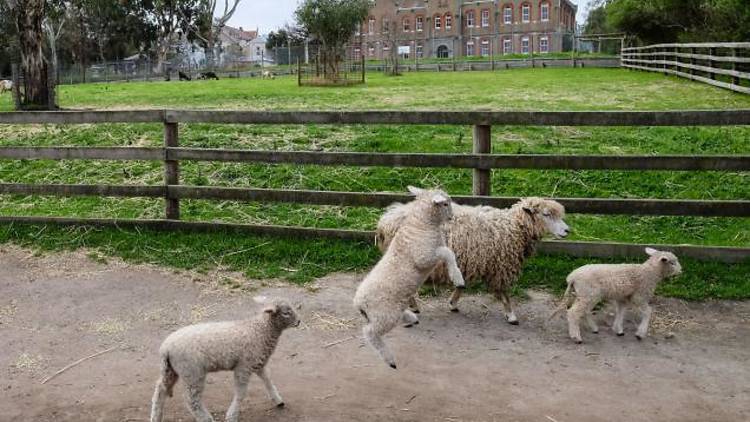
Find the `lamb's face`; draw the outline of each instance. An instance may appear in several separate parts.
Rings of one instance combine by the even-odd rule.
[[[441,223],[449,221],[452,219],[453,215],[451,200],[447,193],[439,189],[433,189],[429,190],[421,189],[409,186],[409,191],[417,197],[417,200],[422,201],[430,206],[430,215],[432,220],[436,223]]]
[[[529,205],[531,213],[540,217],[545,227],[546,232],[551,234],[557,238],[564,238],[569,234],[570,230],[569,226],[564,222],[565,212],[564,207],[559,203],[555,201],[536,198],[528,198]]]
[[[292,327],[296,327],[300,324],[300,320],[297,315],[293,307],[286,302],[280,300],[275,306],[275,313],[271,316],[278,321],[278,324],[284,328]]]
[[[650,256],[649,260],[660,266],[662,273],[665,278],[679,275],[682,271],[681,265],[678,260],[678,259],[673,253],[665,251],[661,251],[650,248],[646,248],[645,251]]]

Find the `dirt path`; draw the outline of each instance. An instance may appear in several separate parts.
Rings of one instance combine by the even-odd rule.
[[[1,421],[146,421],[158,364],[156,351],[161,340],[176,327],[201,320],[234,319],[254,311],[253,294],[282,295],[303,303],[301,328],[286,332],[270,364],[271,374],[287,403],[287,409],[275,410],[256,378],[242,409],[244,421],[618,421],[750,421],[750,303],[730,302],[687,303],[661,299],[656,306],[655,331],[647,341],[636,341],[631,320],[626,327],[627,335],[619,339],[603,327],[600,335],[585,334],[585,345],[574,345],[566,338],[562,319],[545,329],[541,324],[553,305],[548,295],[537,293],[519,307],[520,327],[502,323],[497,304],[487,296],[465,297],[460,315],[448,312],[442,298],[426,300],[419,325],[413,329],[397,328],[386,339],[396,354],[399,370],[391,370],[357,339],[359,320],[349,304],[360,275],[342,274],[326,277],[307,289],[239,280],[257,288],[257,292],[236,292],[217,286],[237,283],[235,274],[210,275],[180,274],[146,266],[131,266],[115,261],[100,264],[82,252],[38,257],[18,248],[0,246],[0,416]],[[219,421],[231,398],[231,377],[227,373],[210,376],[205,401]],[[123,347],[82,363],[43,385],[39,381],[73,361],[116,345]],[[167,404],[168,421],[190,420],[179,395]],[[608,327],[611,315],[600,311],[599,319]],[[348,340],[324,349],[325,344],[344,339]]]

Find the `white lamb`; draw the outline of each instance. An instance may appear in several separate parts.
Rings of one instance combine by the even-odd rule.
[[[510,288],[517,281],[525,261],[534,251],[541,238],[550,233],[557,237],[565,237],[569,232],[569,226],[564,222],[565,211],[563,206],[557,202],[540,198],[530,197],[521,200],[508,209],[499,209],[487,206],[469,206],[453,205],[454,218],[446,225],[447,241],[448,247],[454,252],[460,269],[467,282],[483,280],[488,288],[503,304],[506,320],[512,324],[519,324],[510,300]],[[377,229],[377,240],[379,248],[384,251],[388,248],[394,235],[402,224],[405,216],[405,207],[401,204],[394,204],[380,220]],[[445,283],[449,277],[441,264],[429,278],[436,283]],[[451,311],[458,311],[457,305],[462,290],[455,290],[450,300]]]
[[[151,422],[161,422],[163,414],[163,407],[166,396],[172,397],[172,388],[181,376],[186,385],[186,394],[187,406],[197,422],[212,422],[213,418],[201,402],[201,398],[207,373],[225,370],[234,370],[235,391],[234,397],[226,414],[226,422],[238,422],[240,405],[246,394],[249,379],[252,374],[257,374],[263,381],[272,401],[279,407],[283,406],[284,402],[270,379],[265,367],[276,346],[281,333],[287,328],[299,325],[299,320],[293,308],[286,301],[257,298],[256,300],[265,304],[261,313],[250,320],[207,323],[188,326],[178,330],[166,338],[160,348],[161,376],[156,385],[152,403]]]
[[[363,329],[364,338],[379,354],[384,361],[395,369],[396,365],[394,357],[385,344],[381,337],[392,329],[402,320],[408,325],[419,323],[416,315],[407,309],[409,303],[425,280],[437,265],[444,262],[447,266],[450,279],[457,288],[464,288],[464,280],[457,266],[454,254],[445,244],[445,236],[442,226],[452,217],[451,201],[448,195],[440,190],[428,190],[418,189],[410,186],[409,191],[416,196],[416,200],[404,205],[405,214],[403,223],[394,237],[388,250],[359,286],[354,297],[354,306],[363,315],[367,322]]]
[[[7,91],[11,93],[13,85],[12,81],[8,80],[0,80],[0,94],[2,94]]]
[[[681,266],[676,256],[669,252],[646,248],[645,252],[651,257],[642,264],[594,264],[582,266],[569,274],[567,278],[567,286],[561,306],[551,315],[550,319],[570,306],[567,313],[569,336],[578,343],[582,343],[579,322],[584,316],[591,331],[598,334],[598,327],[591,314],[592,308],[602,300],[609,300],[615,303],[615,317],[612,329],[619,336],[624,335],[623,324],[626,306],[631,305],[640,310],[641,320],[636,332],[636,337],[640,340],[647,336],[652,310],[649,304],[658,283],[664,279],[681,274]]]

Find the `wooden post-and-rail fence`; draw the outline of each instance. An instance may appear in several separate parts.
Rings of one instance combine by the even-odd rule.
[[[740,42],[736,43],[701,43],[679,44],[659,44],[640,47],[623,48],[621,54],[621,66],[628,69],[650,71],[674,75],[742,93],[750,94],[750,42]]]
[[[98,219],[59,217],[0,217],[0,223],[23,223],[108,226],[137,226],[168,230],[183,229],[208,231],[233,230],[276,235],[315,236],[351,239],[372,239],[372,232],[365,231],[180,221],[180,199],[194,199],[283,202],[324,205],[384,207],[393,202],[410,200],[406,194],[316,191],[180,185],[179,161],[250,162],[280,164],[353,166],[438,167],[473,169],[473,188],[471,196],[452,195],[457,203],[503,207],[511,206],[519,198],[490,196],[491,169],[519,169],[733,171],[750,172],[750,155],[690,156],[510,155],[491,154],[491,129],[493,125],[563,126],[701,126],[750,125],[750,110],[647,112],[399,112],[267,112],[146,110],[142,111],[84,111],[0,113],[0,124],[43,124],[162,123],[164,127],[164,146],[160,148],[123,147],[0,147],[0,159],[95,160],[133,160],[162,161],[164,165],[164,185],[121,185],[0,184],[0,194],[72,196],[147,197],[165,199],[165,219],[153,220]],[[472,154],[431,154],[234,150],[179,147],[179,123],[252,124],[378,124],[473,125],[474,145]],[[563,204],[569,213],[727,217],[750,217],[750,200],[709,200],[566,198],[554,198]],[[591,242],[550,241],[542,244],[541,251],[584,256],[641,256],[643,245]],[[737,262],[750,258],[750,248],[739,248],[662,245],[682,255],[696,258]]]

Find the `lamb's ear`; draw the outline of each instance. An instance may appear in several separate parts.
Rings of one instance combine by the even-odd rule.
[[[410,186],[407,187],[408,190],[412,195],[416,196],[424,192],[424,189],[418,188],[410,185]]]
[[[441,194],[434,194],[432,198],[432,202],[437,205],[439,205],[448,202],[448,198],[445,196]]]
[[[652,248],[648,247],[646,247],[645,250],[646,254],[648,254],[650,256],[654,255],[658,251]]]
[[[533,216],[533,215],[537,213],[537,210],[531,207],[525,206],[522,209],[528,214]]]
[[[273,315],[278,311],[278,307],[277,305],[269,304],[263,308],[263,312],[268,314]]]

